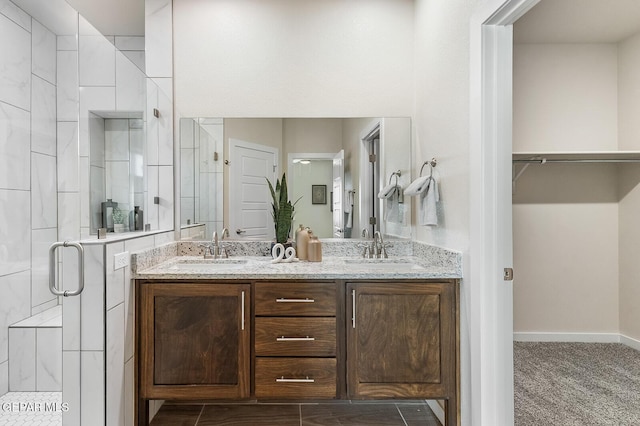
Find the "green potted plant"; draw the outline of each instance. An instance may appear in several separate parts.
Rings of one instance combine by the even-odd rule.
[[[112,215],[114,224],[114,232],[125,232],[125,221],[128,217],[127,212],[117,207],[114,207]]]
[[[284,244],[288,242],[290,234],[294,211],[294,207],[297,202],[292,203],[288,198],[287,186],[285,173],[283,173],[281,180],[276,180],[275,189],[267,177],[266,177],[272,198],[272,216],[274,221],[274,225],[276,238],[276,242]]]

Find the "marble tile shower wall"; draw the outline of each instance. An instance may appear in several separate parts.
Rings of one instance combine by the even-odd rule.
[[[169,37],[169,44],[160,37],[143,51],[139,40],[119,38],[106,39],[80,16],[79,36],[57,36],[8,0],[0,0],[0,133],[0,238],[0,354],[0,395],[8,390],[8,326],[59,302],[47,292],[47,248],[53,241],[82,239],[89,236],[89,152],[88,121],[89,111],[143,111],[144,120],[152,116],[154,107],[161,115],[147,123],[145,192],[148,208],[145,221],[154,229],[173,229],[173,129],[171,89],[171,0],[147,0],[147,26]],[[123,250],[134,251],[171,241],[174,233],[165,233],[107,245],[96,245],[88,248],[86,262],[86,290],[81,297],[64,299],[62,364],[64,368],[63,395],[73,409],[65,415],[65,424],[133,424],[133,301],[128,270],[109,271],[108,257]],[[73,250],[63,250],[59,282],[66,288],[74,287],[77,282],[77,261]],[[139,69],[153,69],[153,78],[147,78]],[[114,49],[112,42],[127,50],[124,54]],[[155,59],[149,62],[149,49]],[[156,195],[161,203],[152,204]]]
[[[89,120],[93,112],[117,111],[121,112],[142,111],[146,129],[146,170],[144,186],[146,190],[142,196],[146,201],[145,223],[151,224],[151,229],[173,229],[173,136],[172,101],[163,91],[121,52],[116,49],[110,40],[102,35],[89,23],[80,16],[79,41],[79,103],[80,107],[79,136],[79,174],[86,187],[80,188],[80,226],[82,238],[89,237],[91,220],[90,193],[88,185],[90,173],[89,155],[90,151],[90,131]],[[159,117],[154,116],[154,109],[159,110]],[[154,204],[155,196],[159,197],[159,204]]]
[[[48,247],[58,236],[57,194],[56,181],[58,148],[56,142],[57,116],[56,92],[58,87],[57,57],[63,47],[51,31],[7,0],[0,0],[0,117],[0,224],[0,292],[3,296],[0,300],[0,395],[8,392],[8,326],[57,304],[56,298],[48,291],[47,256]]]

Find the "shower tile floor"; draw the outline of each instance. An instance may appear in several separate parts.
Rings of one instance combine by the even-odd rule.
[[[58,426],[62,425],[62,413],[61,409],[62,399],[62,392],[10,392],[0,397],[0,425],[5,426]]]

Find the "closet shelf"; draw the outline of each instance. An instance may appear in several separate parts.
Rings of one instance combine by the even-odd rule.
[[[523,163],[527,164],[534,163],[542,164],[546,162],[563,163],[581,162],[588,163],[615,163],[640,162],[640,151],[568,151],[564,152],[513,152],[513,163]]]
[[[513,152],[512,157],[513,169],[512,186],[512,190],[515,194],[515,185],[517,181],[531,164],[564,163],[640,163],[640,151],[566,151],[564,152],[558,151],[556,152]],[[519,171],[515,168],[518,164],[522,165]]]

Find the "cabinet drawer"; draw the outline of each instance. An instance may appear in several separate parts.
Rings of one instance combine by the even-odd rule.
[[[288,318],[256,317],[255,322],[255,352],[257,356],[336,356],[336,317],[326,318]]]
[[[284,398],[336,398],[336,358],[263,358],[257,357],[255,367],[255,397],[260,398],[271,398],[275,399]]]
[[[336,283],[267,283],[255,283],[255,314],[259,316],[336,316]]]

